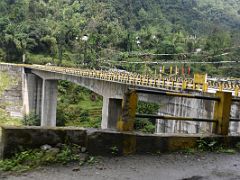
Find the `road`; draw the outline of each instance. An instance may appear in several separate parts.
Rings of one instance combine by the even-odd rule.
[[[0,174],[0,180],[72,180],[240,180],[240,153],[232,154],[204,153],[199,153],[191,155],[176,153],[173,154],[153,155],[137,155],[125,157],[97,157],[98,162],[93,164],[86,164],[82,166],[73,163],[68,165],[57,165],[39,168],[31,172],[18,175],[11,174]]]

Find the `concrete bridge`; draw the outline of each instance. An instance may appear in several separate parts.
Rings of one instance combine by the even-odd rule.
[[[239,85],[230,82],[224,83],[214,83],[205,79],[197,78],[197,80],[185,79],[178,78],[178,79],[162,79],[158,77],[152,78],[130,73],[121,73],[117,72],[101,71],[71,68],[57,67],[51,66],[11,64],[1,63],[0,66],[0,70],[7,70],[13,67],[21,69],[23,82],[23,99],[24,113],[28,114],[32,112],[40,116],[41,120],[41,126],[56,127],[57,88],[57,80],[66,80],[80,85],[102,96],[103,97],[102,120],[101,125],[102,129],[116,129],[117,122],[122,112],[122,107],[124,95],[127,93],[129,88],[135,88],[152,89],[164,91],[178,91],[197,90],[200,92],[214,92],[218,90],[230,92],[234,95],[239,95]],[[164,101],[162,97],[157,96],[153,94],[139,93],[138,96],[139,100],[150,102],[160,102]]]
[[[124,154],[174,151],[181,149],[197,147],[198,141],[203,139],[208,142],[217,141],[227,147],[235,147],[239,144],[240,120],[240,99],[234,96],[239,95],[239,85],[230,82],[219,84],[215,84],[209,81],[201,81],[197,78],[195,80],[153,78],[127,73],[119,73],[48,66],[7,64],[0,63],[0,70],[21,76],[22,84],[20,92],[23,92],[23,113],[28,113],[33,112],[37,114],[41,117],[41,127],[0,127],[0,158],[9,155],[18,150],[18,146],[26,148],[32,147],[36,148],[45,144],[56,145],[59,143],[65,143],[66,139],[71,143],[86,147],[89,153],[99,155],[103,153],[110,155],[113,146],[118,148],[120,154]],[[80,85],[102,96],[103,96],[102,121],[102,129],[114,129],[114,131],[102,130],[96,130],[60,128],[51,128],[56,126],[57,88],[57,80],[66,80]],[[150,117],[164,122],[163,135],[156,134],[152,135],[145,135],[134,132],[134,121],[136,117]],[[156,115],[152,115],[136,114],[137,100],[149,102],[154,102],[162,105],[161,112]],[[203,133],[198,130],[202,126],[209,131]],[[183,131],[186,135],[173,135],[169,133],[182,133]],[[174,131],[176,126],[181,131]],[[187,129],[192,129],[195,131],[184,131]],[[219,91],[215,94],[206,93]],[[237,132],[239,136],[232,135]],[[195,136],[189,133],[197,133]],[[162,129],[160,124],[157,128]],[[168,120],[166,124],[164,120]]]

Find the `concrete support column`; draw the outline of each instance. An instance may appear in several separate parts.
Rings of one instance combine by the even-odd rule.
[[[56,125],[56,117],[57,99],[57,80],[43,80],[42,93],[41,112],[41,126],[55,127]]]
[[[39,78],[37,81],[36,96],[36,107],[35,114],[39,116],[41,119],[41,112],[42,96],[43,80]]]
[[[42,79],[41,79],[35,75],[30,73],[24,73],[23,76],[24,76],[23,81],[23,98],[24,114],[28,114],[33,113],[39,115],[40,115],[40,106],[38,105],[41,100],[41,99]]]
[[[122,99],[115,99],[104,97],[103,98],[103,102],[102,115],[102,119],[101,128],[104,129],[116,129],[117,127],[117,122],[121,114],[122,106]]]

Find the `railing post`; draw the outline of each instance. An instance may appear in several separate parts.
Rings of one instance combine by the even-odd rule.
[[[183,80],[182,84],[182,88],[183,90],[187,89],[187,81],[185,80]]]
[[[221,83],[219,83],[219,88],[218,86],[219,90],[219,91],[223,91],[223,84]]]
[[[202,88],[203,90],[203,92],[207,92],[208,90],[208,83],[204,83]]]
[[[204,86],[206,86],[203,84],[207,83],[207,74],[200,74],[196,73],[195,75],[194,73],[194,78],[193,87],[194,91],[195,89],[199,89],[198,85],[202,85],[203,87],[202,89],[204,90]]]
[[[125,94],[124,97],[122,107],[122,111],[120,119],[118,121],[117,125],[117,129],[120,131],[133,131],[134,127],[136,112],[138,97],[136,91],[132,90]]]
[[[215,103],[214,112],[214,119],[218,120],[217,121],[214,126],[215,133],[221,135],[228,135],[229,129],[230,115],[231,111],[232,97],[232,93],[230,92],[224,92],[218,91],[216,94],[216,96],[220,98],[220,101],[219,101]]]
[[[237,85],[235,88],[235,96],[239,96],[239,87]]]

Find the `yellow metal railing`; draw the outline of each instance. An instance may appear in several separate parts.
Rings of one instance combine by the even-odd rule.
[[[160,88],[179,90],[184,89],[200,90],[206,92],[211,89],[222,91],[229,91],[234,92],[235,96],[240,96],[240,86],[238,83],[228,82],[223,82],[205,81],[207,76],[203,75],[196,75],[194,79],[186,79],[174,77],[165,78],[160,76],[151,77],[132,73],[126,73],[116,72],[97,70],[84,69],[70,68],[63,67],[38,65],[18,64],[13,64],[1,63],[3,64],[13,66],[19,66],[34,69],[47,71],[74,75],[82,77],[86,77],[105,80],[110,81],[119,82],[127,84],[143,86],[149,87]]]

